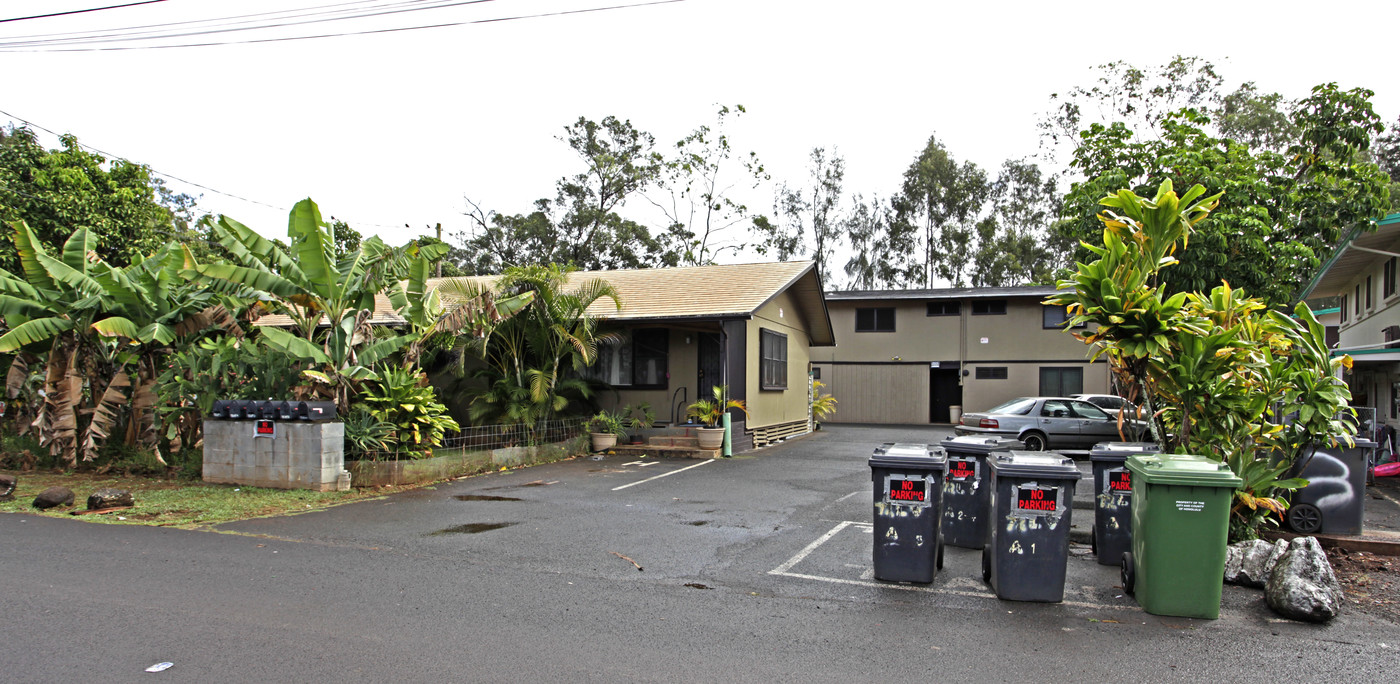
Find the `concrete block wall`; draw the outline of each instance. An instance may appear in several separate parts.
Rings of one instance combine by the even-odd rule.
[[[249,420],[204,420],[203,480],[207,482],[287,489],[310,489],[320,491],[344,490],[349,488],[350,476],[344,465],[344,425],[339,422],[317,422],[277,421],[275,436],[254,436],[255,421]]]

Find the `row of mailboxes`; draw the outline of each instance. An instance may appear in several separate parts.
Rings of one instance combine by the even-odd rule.
[[[215,400],[211,412],[211,419],[253,419],[278,420],[328,421],[336,419],[336,406],[334,401],[279,401],[235,400]]]

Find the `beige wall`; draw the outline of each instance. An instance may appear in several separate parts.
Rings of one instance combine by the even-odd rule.
[[[1039,395],[1039,375],[1041,367],[1083,367],[1083,392],[1088,393],[1108,393],[1109,386],[1107,363],[1067,362],[1041,363],[983,363],[969,362],[964,368],[971,372],[963,378],[963,408],[965,412],[982,411],[1015,397]],[[1007,367],[1007,376],[1005,380],[980,380],[976,378],[976,369],[981,366]]]
[[[666,389],[633,390],[622,387],[617,388],[617,393],[607,392],[599,399],[600,406],[608,410],[616,410],[627,405],[635,406],[643,402],[649,403],[658,421],[669,421],[672,415],[671,401],[675,395],[678,388],[685,387],[686,404],[697,399],[698,351],[698,333],[693,330],[671,328],[667,326],[640,326],[645,327],[666,327],[670,329],[669,336],[667,365],[669,377]],[[676,420],[684,423],[684,403],[676,409]],[[686,342],[687,335],[690,341]]]
[[[1089,347],[1060,328],[1043,328],[1043,306],[1035,298],[1007,299],[1007,313],[1003,315],[970,315],[970,305],[965,302],[963,307],[967,320],[967,360],[1012,360],[1025,359],[1048,360],[1087,360]],[[988,342],[982,343],[984,337]]]
[[[821,391],[837,398],[837,411],[828,421],[847,423],[919,424],[929,422],[929,376],[926,366],[907,364],[833,365],[814,362],[813,367],[821,369],[822,381],[826,386]]]
[[[1366,268],[1359,271],[1338,294],[1347,295],[1346,307],[1343,313],[1347,321],[1339,326],[1339,347],[1344,348],[1376,344],[1384,341],[1382,330],[1387,327],[1400,324],[1400,287],[1397,293],[1388,297],[1383,296],[1383,268],[1388,257],[1376,255]],[[1368,275],[1372,280],[1372,308],[1366,309],[1365,304],[1365,281]],[[1358,316],[1355,310],[1356,285],[1362,286],[1362,313]],[[1393,243],[1379,249],[1400,252],[1400,238]]]
[[[808,390],[806,382],[811,351],[806,323],[788,293],[784,292],[757,311],[753,319],[747,321],[746,342],[746,401],[749,411],[748,428],[758,427],[797,420],[805,420],[808,416]],[[762,390],[760,386],[760,328],[786,334],[788,339],[788,381],[786,390]]]
[[[828,301],[828,305],[837,347],[813,348],[813,361],[890,361],[896,358],[907,361],[952,360],[959,359],[960,320],[958,316],[926,316],[926,302],[889,300],[881,302]],[[860,307],[895,307],[895,333],[855,332],[855,310]]]

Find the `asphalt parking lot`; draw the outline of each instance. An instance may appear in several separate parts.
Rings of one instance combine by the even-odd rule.
[[[0,515],[0,532],[16,553],[0,580],[0,607],[17,618],[0,630],[0,657],[22,681],[65,681],[90,675],[123,682],[161,659],[176,662],[169,676],[186,681],[468,681],[513,678],[630,681],[825,681],[942,676],[994,681],[1028,674],[1069,679],[1116,676],[1187,681],[1265,671],[1282,680],[1374,681],[1374,672],[1399,665],[1400,626],[1348,614],[1323,627],[1278,621],[1256,591],[1226,587],[1221,619],[1210,621],[1150,616],[1121,594],[1117,568],[1098,565],[1083,547],[1071,556],[1064,604],[1000,602],[980,579],[980,552],[949,547],[945,567],[932,585],[888,584],[871,577],[871,483],[866,457],[882,441],[932,442],[947,433],[936,429],[838,426],[764,450],[716,461],[610,457],[578,460],[466,479],[304,515],[231,523],[214,533],[91,525]],[[122,628],[90,635],[80,627],[120,614]]]

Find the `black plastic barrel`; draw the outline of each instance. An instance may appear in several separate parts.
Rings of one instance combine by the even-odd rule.
[[[943,518],[942,527],[946,543],[957,547],[979,549],[986,543],[988,514],[989,490],[986,485],[987,457],[994,452],[1004,452],[1022,447],[1022,443],[1016,439],[972,436],[949,436],[940,443],[947,456],[947,466],[943,488]]]
[[[942,564],[942,538],[940,532],[941,483],[946,460],[941,449],[929,445],[887,443],[875,449],[869,461],[874,492],[873,566],[875,579],[886,581],[931,583]]]
[[[989,461],[992,518],[982,560],[984,577],[1000,599],[1041,602],[1059,602],[1063,600],[1075,484],[1081,475],[1073,460],[1052,452],[1013,452],[994,455]]]
[[[1310,480],[1308,485],[1292,494],[1290,507],[1285,516],[1290,528],[1301,534],[1361,535],[1363,527],[1366,475],[1371,455],[1378,445],[1374,441],[1357,438],[1353,446],[1317,446],[1310,449],[1293,467],[1292,476]]]
[[[1092,464],[1095,501],[1095,522],[1092,534],[1093,547],[1098,563],[1106,565],[1120,565],[1123,553],[1131,551],[1131,505],[1132,487],[1131,474],[1124,465],[1127,458],[1134,455],[1160,453],[1160,446],[1150,442],[1104,442],[1095,445],[1090,452]]]

